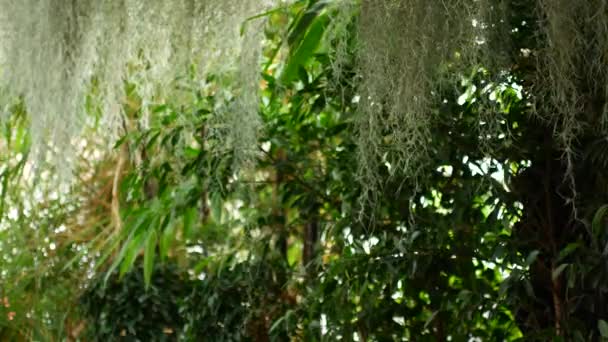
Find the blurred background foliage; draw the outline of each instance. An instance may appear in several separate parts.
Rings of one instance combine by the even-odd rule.
[[[428,141],[430,157],[415,180],[386,161],[373,166],[382,186],[372,192],[361,183],[354,127],[359,99],[353,60],[345,60],[340,76],[335,74],[332,37],[325,32],[334,15],[324,1],[298,1],[267,13],[259,99],[263,127],[256,146],[248,146],[257,161],[242,166],[237,153],[208,131],[216,122],[216,98],[231,90],[223,75],[210,75],[204,86],[184,80],[183,92],[193,100],[188,106],[165,103],[153,104],[148,128],[136,125],[142,106],[135,91],[128,93],[124,136],[109,150],[103,141],[83,137],[74,180],[68,185],[56,178],[52,165],[28,164],[27,114],[17,105],[3,126],[0,150],[0,340],[185,341],[434,341],[595,340],[608,336],[606,242],[603,197],[583,188],[581,196],[592,199],[581,213],[582,225],[547,247],[548,236],[534,227],[544,178],[555,184],[561,181],[539,168],[557,161],[557,147],[546,141],[550,127],[530,114],[525,64],[495,73],[481,66],[438,95],[443,100],[432,109],[432,140]],[[531,11],[522,4],[511,19],[520,25],[514,36],[514,49],[529,48],[524,21]],[[344,26],[352,32],[348,44],[357,45],[356,11]],[[501,117],[490,127],[483,122],[484,114]],[[588,177],[582,160],[580,177]],[[554,290],[556,278],[564,289]],[[491,152],[478,148],[491,145]]]

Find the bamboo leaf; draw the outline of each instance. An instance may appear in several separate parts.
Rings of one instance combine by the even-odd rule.
[[[564,269],[570,265],[571,264],[563,264],[559,266],[552,271],[552,279],[555,280],[557,279],[564,270]]]
[[[119,278],[122,279],[126,273],[130,271],[141,249],[144,242],[144,234],[137,234],[130,242],[126,244],[124,248],[128,248],[125,255],[120,266]]]
[[[605,204],[598,209],[595,214],[592,221],[592,230],[595,237],[597,238],[602,231],[604,227],[603,222],[603,220],[606,215],[608,211],[608,204]]]
[[[572,243],[568,244],[565,248],[561,250],[559,254],[558,261],[560,261],[566,258],[580,247],[581,247],[581,244],[577,242],[576,243]]]
[[[434,311],[431,316],[426,320],[424,327],[426,329],[435,318],[438,315],[439,311]]]
[[[152,274],[154,266],[155,250],[157,242],[157,233],[154,228],[148,235],[144,252],[144,276],[145,286],[148,290],[150,283]]]
[[[120,265],[124,258],[128,250],[128,247],[133,237],[133,232],[131,232],[127,239],[124,243],[119,253],[114,259],[111,265],[107,271],[104,277],[104,283],[108,283],[107,282],[109,278],[119,265]],[[109,249],[108,252],[108,257],[111,251]]]
[[[160,258],[164,260],[168,257],[168,252],[174,240],[175,234],[175,226],[176,226],[174,222],[170,222],[166,229],[162,233],[159,243],[160,254]]]
[[[537,258],[540,252],[538,250],[534,250],[527,256],[526,261],[526,266],[528,266],[532,265]]]

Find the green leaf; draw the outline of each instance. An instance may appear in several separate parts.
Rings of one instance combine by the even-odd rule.
[[[158,105],[153,107],[152,109],[153,113],[160,113],[166,111],[168,108],[169,107],[165,104],[161,104],[163,105]]]
[[[194,272],[197,274],[201,273],[205,268],[207,268],[210,263],[212,259],[213,258],[208,257],[204,257],[200,259],[194,267]]]
[[[155,250],[157,242],[157,233],[154,228],[148,235],[144,252],[144,278],[146,290],[149,287],[154,266]]]
[[[145,210],[138,213],[133,225],[125,226],[123,232],[129,232],[129,236],[123,246],[120,253],[115,259],[106,276],[106,281],[112,272],[120,265],[120,278],[122,278],[131,268],[143,243],[144,231],[150,221],[151,212]]]
[[[185,238],[189,237],[193,229],[197,216],[198,213],[196,208],[188,208],[184,214],[183,219],[183,233]]]
[[[285,323],[286,326],[290,318],[294,314],[293,310],[287,310],[284,316],[280,317],[278,320],[273,323],[269,331],[272,333],[273,332],[277,330],[282,323]]]
[[[323,0],[316,3],[311,4],[309,8],[308,8],[297,22],[295,26],[291,31],[288,37],[288,42],[289,46],[297,45],[298,41],[302,39],[302,36],[306,33],[307,29],[311,26],[311,24],[320,14],[327,5],[329,1]]]
[[[532,265],[537,258],[540,252],[538,250],[534,250],[527,256],[526,261],[526,266],[528,266]]]
[[[183,151],[185,157],[189,159],[195,159],[200,155],[201,151],[199,148],[195,148],[188,146]]]
[[[607,322],[603,320],[599,320],[598,323],[598,328],[602,337],[604,338],[608,338],[608,324]]]
[[[215,222],[221,222],[222,212],[222,208],[223,202],[221,196],[217,193],[215,193],[211,196],[210,201],[211,213],[212,217]]]
[[[576,276],[577,278],[576,267],[574,263],[568,270],[568,275],[567,273],[568,281],[568,285],[567,283],[568,288],[574,288],[574,287],[576,283]]]
[[[595,214],[592,221],[592,230],[595,237],[597,238],[602,231],[604,227],[603,222],[602,222],[604,218],[608,212],[608,204],[605,204],[598,209]]]
[[[536,298],[536,294],[535,293],[532,285],[530,281],[526,279],[524,281],[524,285],[526,292],[527,295],[532,298]]]
[[[168,255],[169,248],[170,248],[174,240],[175,234],[175,228],[176,226],[174,222],[170,222],[167,227],[162,233],[161,238],[159,242],[160,254],[161,259],[166,259]]]
[[[435,318],[438,315],[439,311],[434,311],[431,316],[427,319],[425,323],[424,328],[427,329],[430,324]]]
[[[296,79],[300,68],[303,67],[314,54],[322,38],[329,21],[329,18],[327,14],[320,15],[322,16],[317,17],[311,25],[308,31],[295,51],[289,56],[282,74],[281,79],[283,83],[290,83]]]
[[[559,266],[552,271],[552,279],[555,280],[557,279],[564,270],[564,269],[570,265],[571,264],[563,264]]]
[[[126,142],[129,137],[129,135],[125,135],[123,136],[117,140],[113,147],[115,149],[121,146]]]
[[[284,10],[283,7],[277,7],[267,11],[250,17],[245,20],[242,24],[240,28],[240,33],[241,37],[245,33],[247,24],[251,21],[265,17],[269,16],[273,14]]]
[[[141,249],[144,242],[144,234],[138,234],[128,243],[122,248],[128,248],[125,255],[120,266],[119,278],[122,279],[126,273],[130,271]]]
[[[273,323],[269,330],[271,333],[277,330],[280,325],[281,324],[286,320],[285,316],[281,317]]]
[[[568,244],[565,248],[561,250],[559,254],[558,261],[561,260],[562,260],[571,254],[578,249],[581,245],[580,243],[576,242],[577,243],[572,243]]]
[[[575,331],[574,333],[574,337],[575,341],[580,342],[584,342],[586,341],[584,337],[580,331]]]
[[[104,277],[104,283],[108,283],[107,282],[109,278],[117,267],[119,266],[125,257],[125,253],[126,254],[128,250],[128,246],[133,238],[133,233],[132,231],[124,243],[119,253],[114,259],[111,265],[107,271],[106,270],[106,275]],[[113,250],[113,249],[107,251],[107,256],[108,258],[110,254]],[[117,247],[120,241],[118,238],[116,241],[116,245]]]
[[[160,131],[155,133],[150,137],[149,137],[146,143],[146,148],[148,149],[152,148],[152,147],[156,141],[159,137],[160,135]]]

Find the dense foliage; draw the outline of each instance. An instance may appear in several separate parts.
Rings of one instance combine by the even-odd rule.
[[[248,0],[241,10],[218,1],[138,2],[48,2],[30,14],[31,2],[0,1],[6,23],[0,23],[0,41],[7,36],[9,49],[0,49],[0,70],[9,76],[0,85],[7,97],[0,141],[0,340],[270,341],[495,341],[536,340],[597,341],[608,338],[608,202],[606,140],[606,1],[526,0],[395,1],[391,0],[331,1],[307,0],[261,4]],[[50,57],[49,74],[37,62]],[[35,16],[49,14],[57,19],[37,22]],[[64,99],[43,90],[57,86]],[[36,38],[20,45],[32,29]],[[68,112],[68,126],[57,115]],[[34,71],[22,75],[29,64],[36,64]],[[65,150],[67,162],[58,161]]]

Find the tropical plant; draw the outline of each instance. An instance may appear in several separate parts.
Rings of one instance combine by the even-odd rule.
[[[2,266],[0,337],[30,339],[90,338],[108,340],[122,338],[245,341],[288,340],[406,340],[598,340],[608,338],[606,224],[606,67],[606,0],[479,0],[439,1],[351,0],[245,1],[242,6],[220,1],[41,2],[0,0],[7,14],[0,23],[1,93],[8,96],[1,149],[0,251]],[[49,318],[75,302],[82,304],[66,316]],[[152,319],[142,319],[145,312],[159,313]],[[67,156],[70,163],[59,163],[57,156]],[[57,184],[71,184],[60,193]]]

